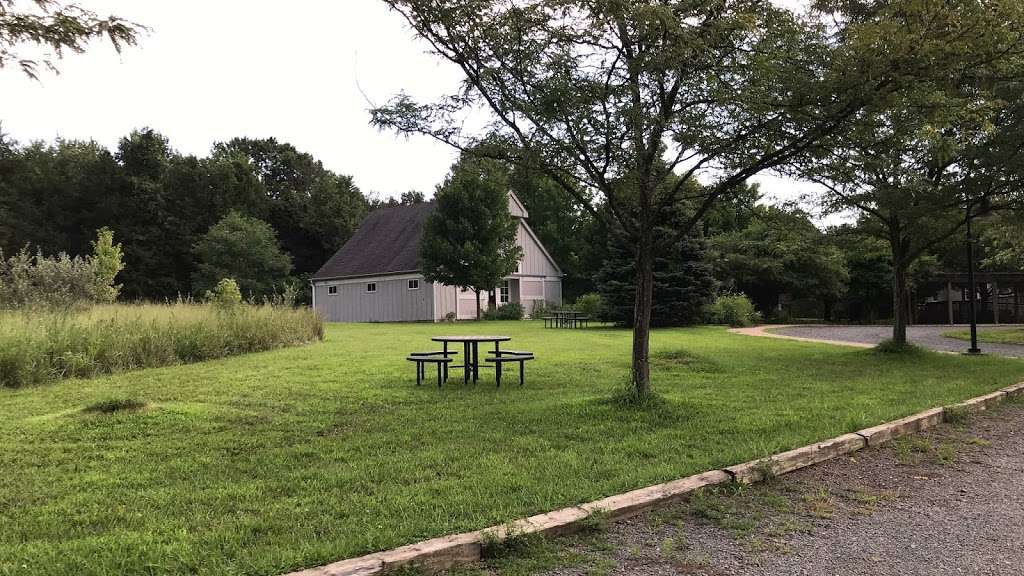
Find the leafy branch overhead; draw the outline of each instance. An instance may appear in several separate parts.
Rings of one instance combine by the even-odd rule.
[[[148,31],[146,27],[112,15],[100,16],[75,4],[62,4],[52,0],[33,0],[21,3],[30,6],[18,8],[18,0],[0,0],[0,69],[16,64],[30,78],[37,79],[41,67],[57,74],[56,60],[63,58],[66,53],[84,53],[90,40],[106,38],[119,54],[124,46],[135,46],[139,34]],[[47,49],[53,52],[48,54],[39,52]],[[35,50],[27,50],[29,45],[34,45]]]

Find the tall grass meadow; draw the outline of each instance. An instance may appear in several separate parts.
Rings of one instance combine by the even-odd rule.
[[[0,387],[18,387],[41,384],[67,378],[84,378],[141,368],[190,363],[317,341],[323,339],[323,321],[313,310],[269,305],[244,305],[228,308],[207,304],[181,302],[176,304],[101,305],[78,311],[34,309],[0,311]]]

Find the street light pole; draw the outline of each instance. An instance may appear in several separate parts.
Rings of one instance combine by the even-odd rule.
[[[982,350],[978,347],[977,332],[977,318],[976,301],[977,291],[975,275],[974,248],[974,241],[972,233],[971,223],[972,217],[970,200],[967,201],[966,208],[966,224],[967,246],[968,274],[968,278],[970,301],[969,308],[971,345],[967,352],[969,354],[980,354]]]

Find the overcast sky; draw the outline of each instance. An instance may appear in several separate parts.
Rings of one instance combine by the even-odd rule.
[[[379,0],[293,0],[286,2],[263,0],[179,0],[172,2],[117,0],[80,0],[79,4],[100,14],[115,14],[151,27],[152,31],[120,55],[107,45],[96,45],[87,54],[69,56],[59,64],[61,75],[42,74],[39,82],[27,79],[16,67],[0,69],[0,121],[3,131],[20,142],[55,138],[94,139],[113,149],[118,139],[135,128],[149,126],[168,136],[173,146],[185,154],[207,155],[212,143],[240,136],[277,138],[313,155],[335,172],[352,175],[362,190],[389,196],[413,189],[432,194],[456,156],[448,147],[424,138],[405,138],[369,127],[369,100],[378,104],[402,89],[421,99],[447,93],[459,81],[459,71],[428,54],[422,41],[415,40],[402,19]],[[763,190],[775,197],[786,199],[808,190],[808,185],[760,175]]]

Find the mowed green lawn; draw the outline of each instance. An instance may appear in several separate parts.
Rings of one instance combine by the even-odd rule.
[[[1024,362],[991,357],[972,358],[928,353],[901,358],[859,349],[733,335],[720,328],[666,329],[653,334],[655,387],[667,400],[653,409],[624,408],[606,400],[628,380],[630,333],[614,329],[544,330],[537,322],[442,325],[331,325],[324,343],[192,365],[148,370],[19,390],[0,390],[0,574],[272,574],[367,553],[438,535],[469,530],[758,457],[997,389],[1024,379]],[[536,351],[538,360],[528,365],[527,386],[494,387],[491,373],[476,386],[414,387],[414,368],[402,359],[407,352],[432,348],[428,337],[446,333],[498,333],[513,336],[511,347]],[[134,398],[150,404],[145,410],[110,414],[82,413],[81,408],[104,399]]]
[[[996,328],[981,328],[978,332],[978,340],[983,343],[1014,344],[1024,345],[1024,328],[1019,327],[1002,329]],[[970,341],[970,330],[957,330],[944,333],[944,336]]]

